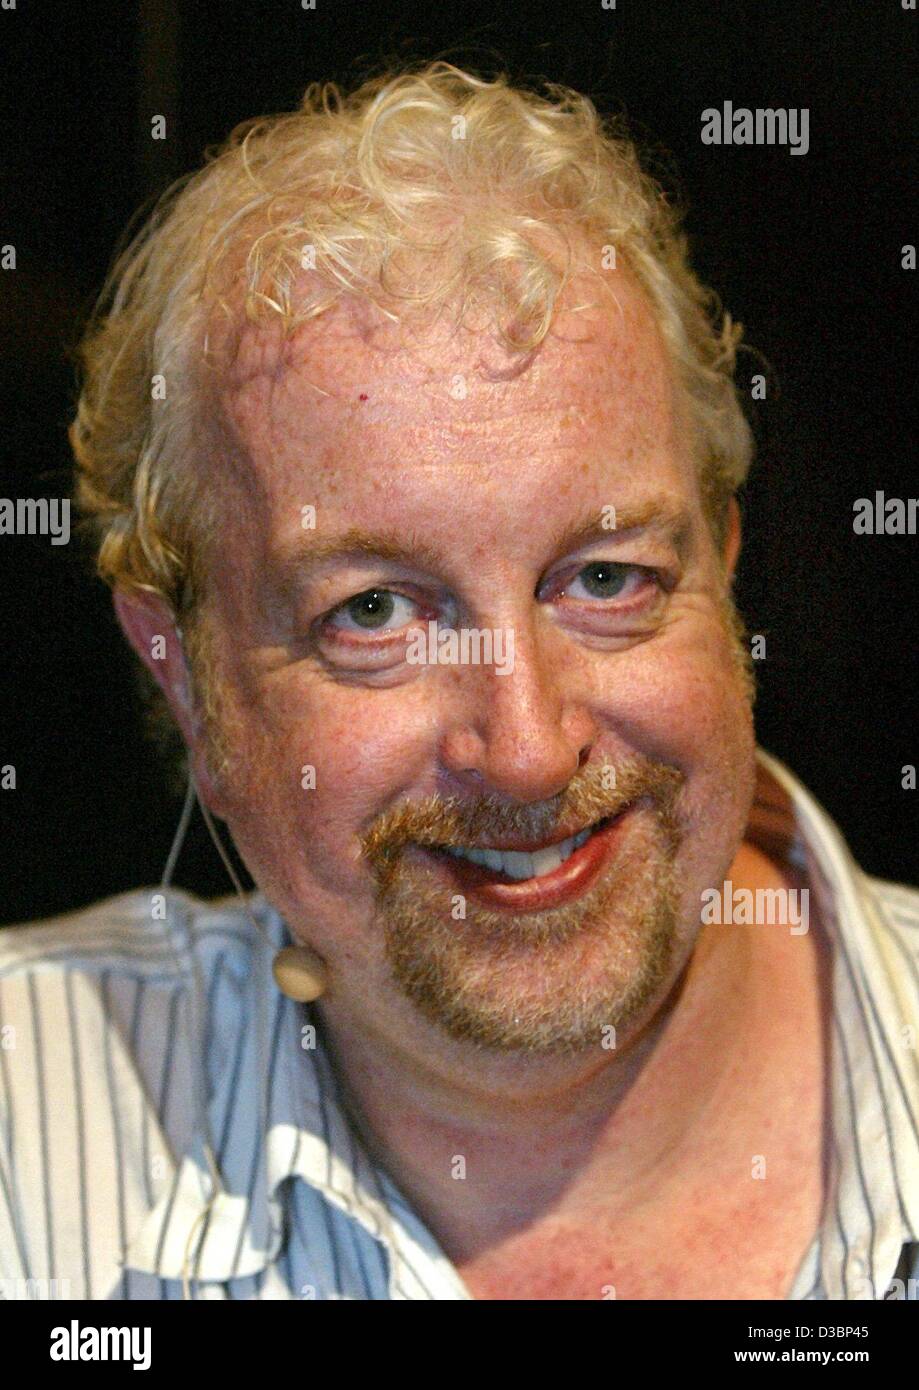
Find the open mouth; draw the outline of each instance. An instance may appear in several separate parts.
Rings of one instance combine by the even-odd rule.
[[[481,846],[457,847],[435,846],[417,847],[458,889],[489,907],[523,911],[541,910],[558,905],[586,891],[595,880],[607,862],[631,809],[627,807],[617,815],[605,817],[567,839],[529,851],[502,850]]]
[[[592,836],[609,824],[613,817],[605,817],[565,840],[529,852],[483,848],[437,847],[438,851],[469,862],[491,871],[492,876],[514,882],[543,878],[551,874],[570,859]]]

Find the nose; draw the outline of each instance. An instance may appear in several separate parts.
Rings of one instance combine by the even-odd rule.
[[[588,758],[598,729],[587,705],[569,693],[572,675],[559,659],[559,653],[532,631],[523,636],[516,628],[513,668],[507,675],[490,666],[466,667],[460,675],[462,714],[455,718],[441,740],[440,764],[454,779],[480,794],[484,791],[525,804],[546,801],[562,792]]]

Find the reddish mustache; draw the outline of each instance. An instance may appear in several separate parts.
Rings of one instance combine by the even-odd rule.
[[[604,786],[602,770],[589,783],[583,782],[534,814],[533,809],[484,798],[474,803],[438,798],[402,805],[384,814],[361,840],[362,852],[373,865],[384,865],[409,843],[430,846],[502,845],[513,848],[559,842],[603,819],[612,818],[641,797],[651,798],[663,811],[671,811],[685,778],[682,772],[669,764],[630,763],[616,774],[614,788]]]

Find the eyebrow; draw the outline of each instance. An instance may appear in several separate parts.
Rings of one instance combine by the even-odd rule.
[[[336,562],[360,559],[380,560],[435,572],[442,568],[443,557],[422,539],[414,535],[369,532],[359,528],[350,528],[338,535],[324,539],[305,538],[279,560],[277,565],[283,589],[305,581],[317,570]],[[670,540],[681,560],[687,551],[692,528],[691,515],[669,497],[657,496],[635,505],[615,507],[615,527],[604,526],[599,510],[594,508],[573,526],[559,532],[551,549],[553,563],[564,554],[600,539],[624,539],[627,534],[637,531],[653,531]]]
[[[619,538],[636,531],[651,531],[671,542],[680,559],[684,559],[689,549],[692,532],[692,519],[689,512],[672,498],[664,495],[650,497],[641,503],[615,507],[615,527],[604,526],[595,509],[589,513],[573,528],[559,533],[553,552],[554,560],[567,552],[581,548],[596,539]]]

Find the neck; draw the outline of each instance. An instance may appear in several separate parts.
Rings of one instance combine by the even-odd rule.
[[[499,1083],[473,1061],[460,1075],[433,1070],[426,1055],[369,1033],[346,1013],[325,1000],[321,1012],[324,1040],[350,1115],[372,1157],[385,1168],[454,1261],[461,1262],[549,1215],[587,1221],[595,1209],[610,1215],[648,1201],[704,1164],[707,1177],[717,1182],[718,1146],[712,1140],[712,1114],[719,1116],[719,1136],[736,1098],[742,1108],[743,1070],[738,1064],[765,1036],[773,1019],[772,971],[757,969],[757,956],[766,950],[761,929],[712,925],[702,929],[687,967],[649,1023],[622,1049],[544,1066],[526,1059],[510,1062]],[[748,846],[741,847],[729,873],[735,884],[762,882],[766,860]]]

